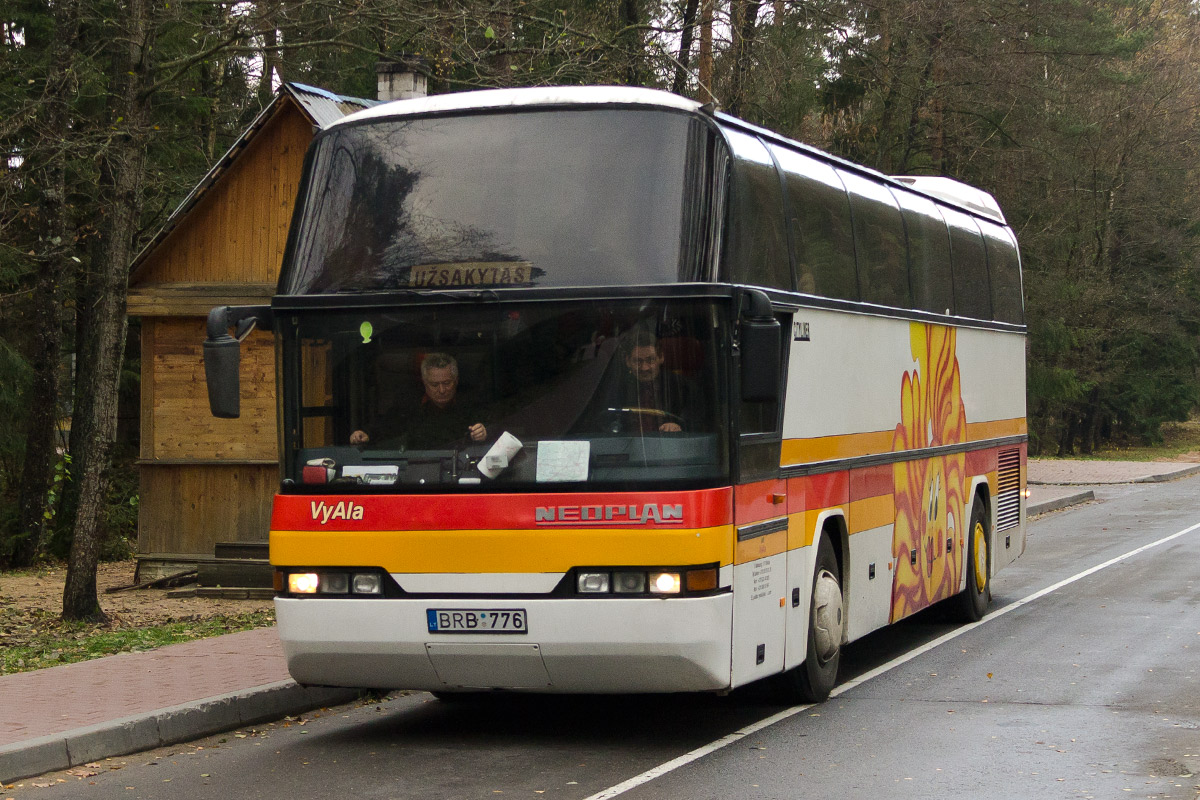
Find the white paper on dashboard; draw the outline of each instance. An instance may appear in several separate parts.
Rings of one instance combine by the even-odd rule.
[[[523,446],[521,442],[509,432],[504,431],[478,464],[479,471],[488,478],[495,478],[508,467],[511,461],[520,451]]]
[[[590,452],[590,441],[542,441],[538,443],[536,473],[536,482],[559,482],[586,481],[588,477],[588,467]]]

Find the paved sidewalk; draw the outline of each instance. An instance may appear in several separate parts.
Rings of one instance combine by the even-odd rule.
[[[1028,461],[1028,484],[1033,485],[1093,485],[1162,482],[1200,473],[1200,463],[1184,462],[1147,462],[1041,459],[1034,458]]]
[[[1095,493],[1088,487],[1118,484],[1162,482],[1200,473],[1200,463],[1182,462],[1148,462],[1038,459],[1028,461],[1028,486],[1030,493],[1027,509],[1028,517],[1065,508],[1095,499]]]
[[[290,680],[275,628],[268,628],[14,675],[0,676],[0,784],[93,761],[176,743],[349,700],[357,694],[354,690],[304,689]],[[1030,516],[1092,499],[1094,494],[1083,487],[1103,484],[1164,481],[1200,472],[1200,464],[1165,462],[1112,462],[1033,459],[1029,462]]]
[[[0,677],[0,785],[24,777],[192,739],[349,700],[357,694],[354,690],[304,689],[290,680],[275,628],[266,628],[163,647],[149,652],[123,654],[63,666]]]

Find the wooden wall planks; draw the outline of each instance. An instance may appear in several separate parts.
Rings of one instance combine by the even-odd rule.
[[[270,332],[255,331],[241,343],[241,418],[231,420],[212,417],[208,405],[202,350],[205,328],[204,320],[193,318],[143,318],[143,393],[142,416],[142,459],[182,459],[274,460],[278,458],[274,339]]]
[[[278,487],[279,473],[277,464],[156,464],[143,462],[140,468],[140,490],[138,552],[145,554],[170,554],[211,555],[217,541],[266,541],[269,529],[273,496]]]

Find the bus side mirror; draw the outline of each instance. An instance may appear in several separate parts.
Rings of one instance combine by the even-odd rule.
[[[269,325],[271,319],[269,306],[254,306],[236,307],[222,306],[213,309],[208,316],[207,327],[207,337],[203,346],[204,367],[211,413],[218,418],[238,418],[240,414],[240,343],[258,324]],[[237,337],[231,336],[228,331],[229,327],[237,324]]]
[[[777,401],[780,393],[781,330],[778,319],[773,314],[769,298],[760,291],[750,290],[745,293],[740,329],[741,396],[744,401],[759,402]]]

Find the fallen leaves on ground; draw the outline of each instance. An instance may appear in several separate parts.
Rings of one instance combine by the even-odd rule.
[[[274,620],[271,600],[230,600],[192,597],[168,598],[167,590],[143,589],[105,595],[104,588],[133,583],[135,561],[101,563],[97,576],[100,604],[110,619],[104,623],[64,623],[60,617],[66,567],[59,565],[14,572],[0,572],[0,675],[26,671],[120,653],[147,650],[167,644],[271,625]]]

